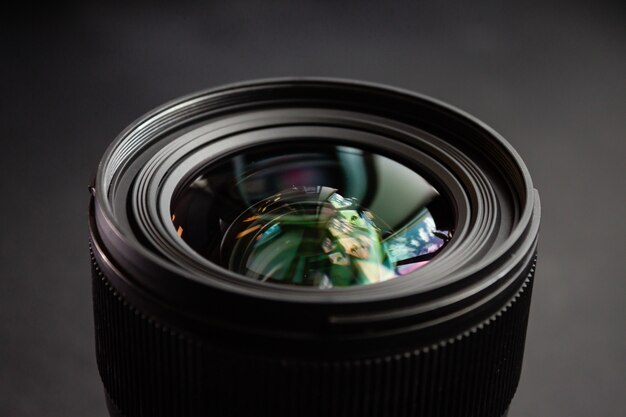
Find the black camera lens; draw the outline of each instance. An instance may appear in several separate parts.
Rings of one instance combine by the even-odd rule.
[[[130,125],[106,151],[91,187],[90,230],[97,359],[111,416],[236,416],[267,417],[400,416],[499,417],[505,414],[519,381],[534,272],[540,211],[539,199],[523,162],[509,144],[485,124],[441,102],[406,91],[361,82],[319,79],[281,79],[243,83],[201,92],[164,105]]]

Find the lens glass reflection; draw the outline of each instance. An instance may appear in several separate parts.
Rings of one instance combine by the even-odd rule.
[[[450,240],[453,232],[453,214],[450,204],[436,189],[414,170],[386,156],[347,146],[300,144],[295,146],[267,146],[252,148],[214,163],[178,191],[171,202],[172,222],[179,236],[194,250],[211,261],[238,273],[261,281],[328,288],[377,283],[410,273],[426,264],[443,249]]]

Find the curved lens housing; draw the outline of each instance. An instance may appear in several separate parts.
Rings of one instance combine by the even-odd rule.
[[[235,272],[261,281],[328,288],[379,283],[414,271],[427,263],[440,252],[451,238],[454,225],[451,204],[429,183],[413,169],[382,155],[354,147],[333,145],[319,146],[298,144],[286,150],[276,146],[255,147],[214,162],[182,190],[172,202],[172,221],[180,237],[194,250],[209,260]]]
[[[104,154],[93,185],[89,216],[97,360],[112,416],[133,417],[221,416],[290,417],[436,416],[457,417],[501,417],[506,412],[519,381],[534,272],[540,214],[539,198],[521,158],[502,137],[478,120],[441,102],[410,92],[360,82],[316,79],[285,79],[243,83],[202,92],[173,101],[144,116],[123,131]]]

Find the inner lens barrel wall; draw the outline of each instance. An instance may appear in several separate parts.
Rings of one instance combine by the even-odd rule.
[[[284,79],[244,83],[195,94],[162,106],[128,127],[107,150],[97,171],[90,208],[91,253],[98,365],[112,415],[133,416],[463,416],[500,417],[506,412],[519,380],[534,270],[540,210],[538,197],[522,160],[505,140],[478,120],[450,106],[410,92],[360,82],[317,79]]]

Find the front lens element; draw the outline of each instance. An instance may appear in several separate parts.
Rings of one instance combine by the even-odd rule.
[[[180,237],[194,250],[209,260],[235,272],[261,281],[328,288],[376,283],[409,273],[426,264],[444,248],[452,235],[454,224],[451,206],[438,190],[413,169],[385,156],[348,146],[299,144],[288,148],[269,145],[255,147],[212,163],[177,193],[172,201],[172,221]]]

